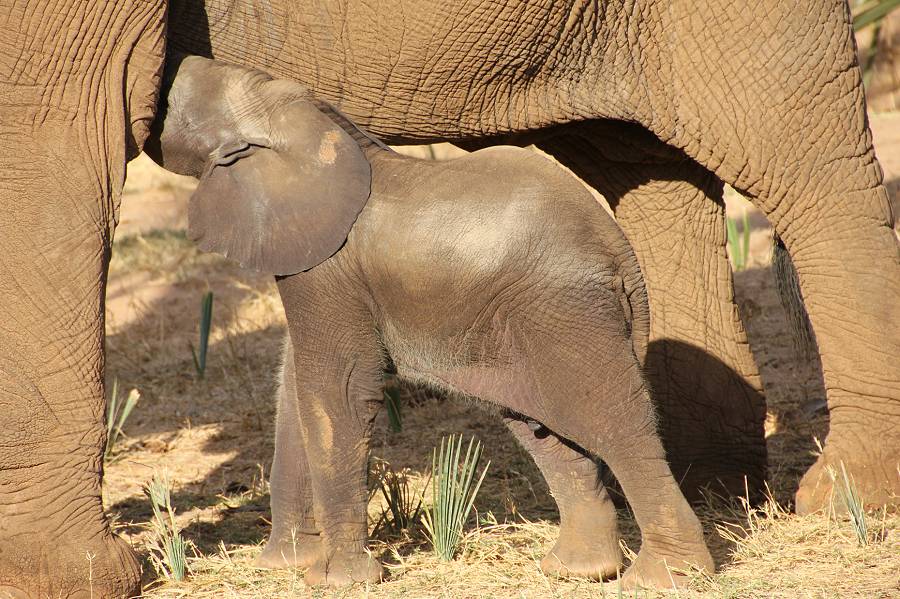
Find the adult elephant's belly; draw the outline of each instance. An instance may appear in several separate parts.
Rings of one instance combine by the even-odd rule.
[[[618,16],[619,3],[543,0],[525,3],[473,0],[453,3],[439,0],[319,1],[301,0],[171,0],[169,40],[174,49],[262,69],[275,76],[300,80],[353,117],[356,121],[393,143],[482,136],[542,127],[583,117],[588,108],[579,105],[585,83],[592,89],[614,89],[632,63],[626,52],[604,52],[612,40],[628,38],[616,33],[627,26],[628,19]],[[599,54],[608,54],[601,70]]]

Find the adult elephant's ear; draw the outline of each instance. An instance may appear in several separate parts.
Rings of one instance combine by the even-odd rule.
[[[368,161],[353,138],[309,101],[295,100],[272,110],[266,126],[255,128],[260,137],[239,138],[221,145],[212,152],[189,206],[189,234],[203,250],[220,253],[251,269],[278,275],[287,275],[310,269],[333,255],[343,244],[370,194],[371,170]]]

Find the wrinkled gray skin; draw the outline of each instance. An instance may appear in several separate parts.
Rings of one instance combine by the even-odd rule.
[[[624,585],[670,586],[674,578],[665,567],[714,567],[699,524],[671,474],[657,431],[655,415],[641,371],[649,332],[649,307],[637,259],[620,229],[579,182],[546,159],[523,149],[499,146],[443,163],[404,158],[373,140],[325,105],[319,105],[297,84],[269,80],[259,72],[189,56],[174,67],[159,147],[151,151],[167,169],[202,175],[190,209],[190,234],[202,244],[268,273],[307,270],[278,280],[290,331],[280,394],[272,484],[273,532],[259,564],[306,566],[308,583],[340,584],[381,579],[382,567],[365,552],[367,529],[366,473],[369,435],[381,401],[384,370],[390,358],[399,374],[501,407],[511,430],[533,454],[561,505],[561,539],[542,564],[547,571],[597,577],[614,575],[620,564],[614,509],[597,479],[593,460],[560,440],[566,439],[602,458],[618,477],[643,532],[641,554],[624,575]],[[317,215],[317,208],[356,216],[361,198],[368,200],[351,229]],[[309,243],[331,236],[347,242],[310,262]],[[527,417],[547,427],[535,433],[522,421]]]
[[[0,341],[0,597],[132,597],[140,591],[140,567],[131,548],[111,533],[100,497],[104,441],[104,297],[107,268],[127,161],[141,150],[156,110],[166,47],[250,66],[302,83],[386,142],[538,143],[607,197],[641,264],[653,313],[646,371],[658,403],[662,433],[673,469],[685,492],[720,481],[732,494],[762,488],[766,465],[762,388],[733,299],[732,280],[726,253],[722,183],[735,187],[765,213],[791,253],[821,359],[830,420],[824,451],[800,482],[795,509],[805,513],[830,506],[832,486],[827,469],[845,464],[869,504],[894,503],[900,494],[900,334],[888,324],[900,321],[900,254],[868,122],[847,1],[807,2],[715,0],[528,0],[91,0],[0,0],[0,310],[5,322]]]

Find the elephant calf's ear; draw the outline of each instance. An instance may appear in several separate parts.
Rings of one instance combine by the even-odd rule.
[[[308,101],[296,101],[273,110],[267,139],[238,140],[218,149],[210,159],[189,205],[189,234],[203,250],[220,253],[251,269],[278,275],[287,275],[310,269],[333,255],[343,244],[370,194],[371,176],[370,165],[357,144],[346,132]]]

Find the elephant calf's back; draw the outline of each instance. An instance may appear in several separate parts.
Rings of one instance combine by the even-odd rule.
[[[422,354],[436,353],[439,347],[456,346],[474,330],[503,327],[513,314],[532,311],[541,314],[559,312],[561,307],[596,318],[602,311],[611,310],[610,318],[623,328],[621,264],[634,256],[619,228],[579,181],[542,156],[520,148],[494,147],[447,162],[427,162],[390,155],[373,162],[373,193],[350,238],[365,267],[367,287],[384,318],[383,325],[399,339],[428,339],[433,348],[420,348]]]
[[[512,276],[522,277],[529,271],[540,277],[554,272],[557,276],[607,273],[624,250],[631,250],[617,225],[576,178],[542,155],[521,148],[500,146],[481,150],[458,159],[441,162],[416,160],[391,154],[374,161],[372,197],[353,230],[359,250],[373,265],[373,271],[395,280],[390,281],[414,290],[439,290],[444,298]]]

